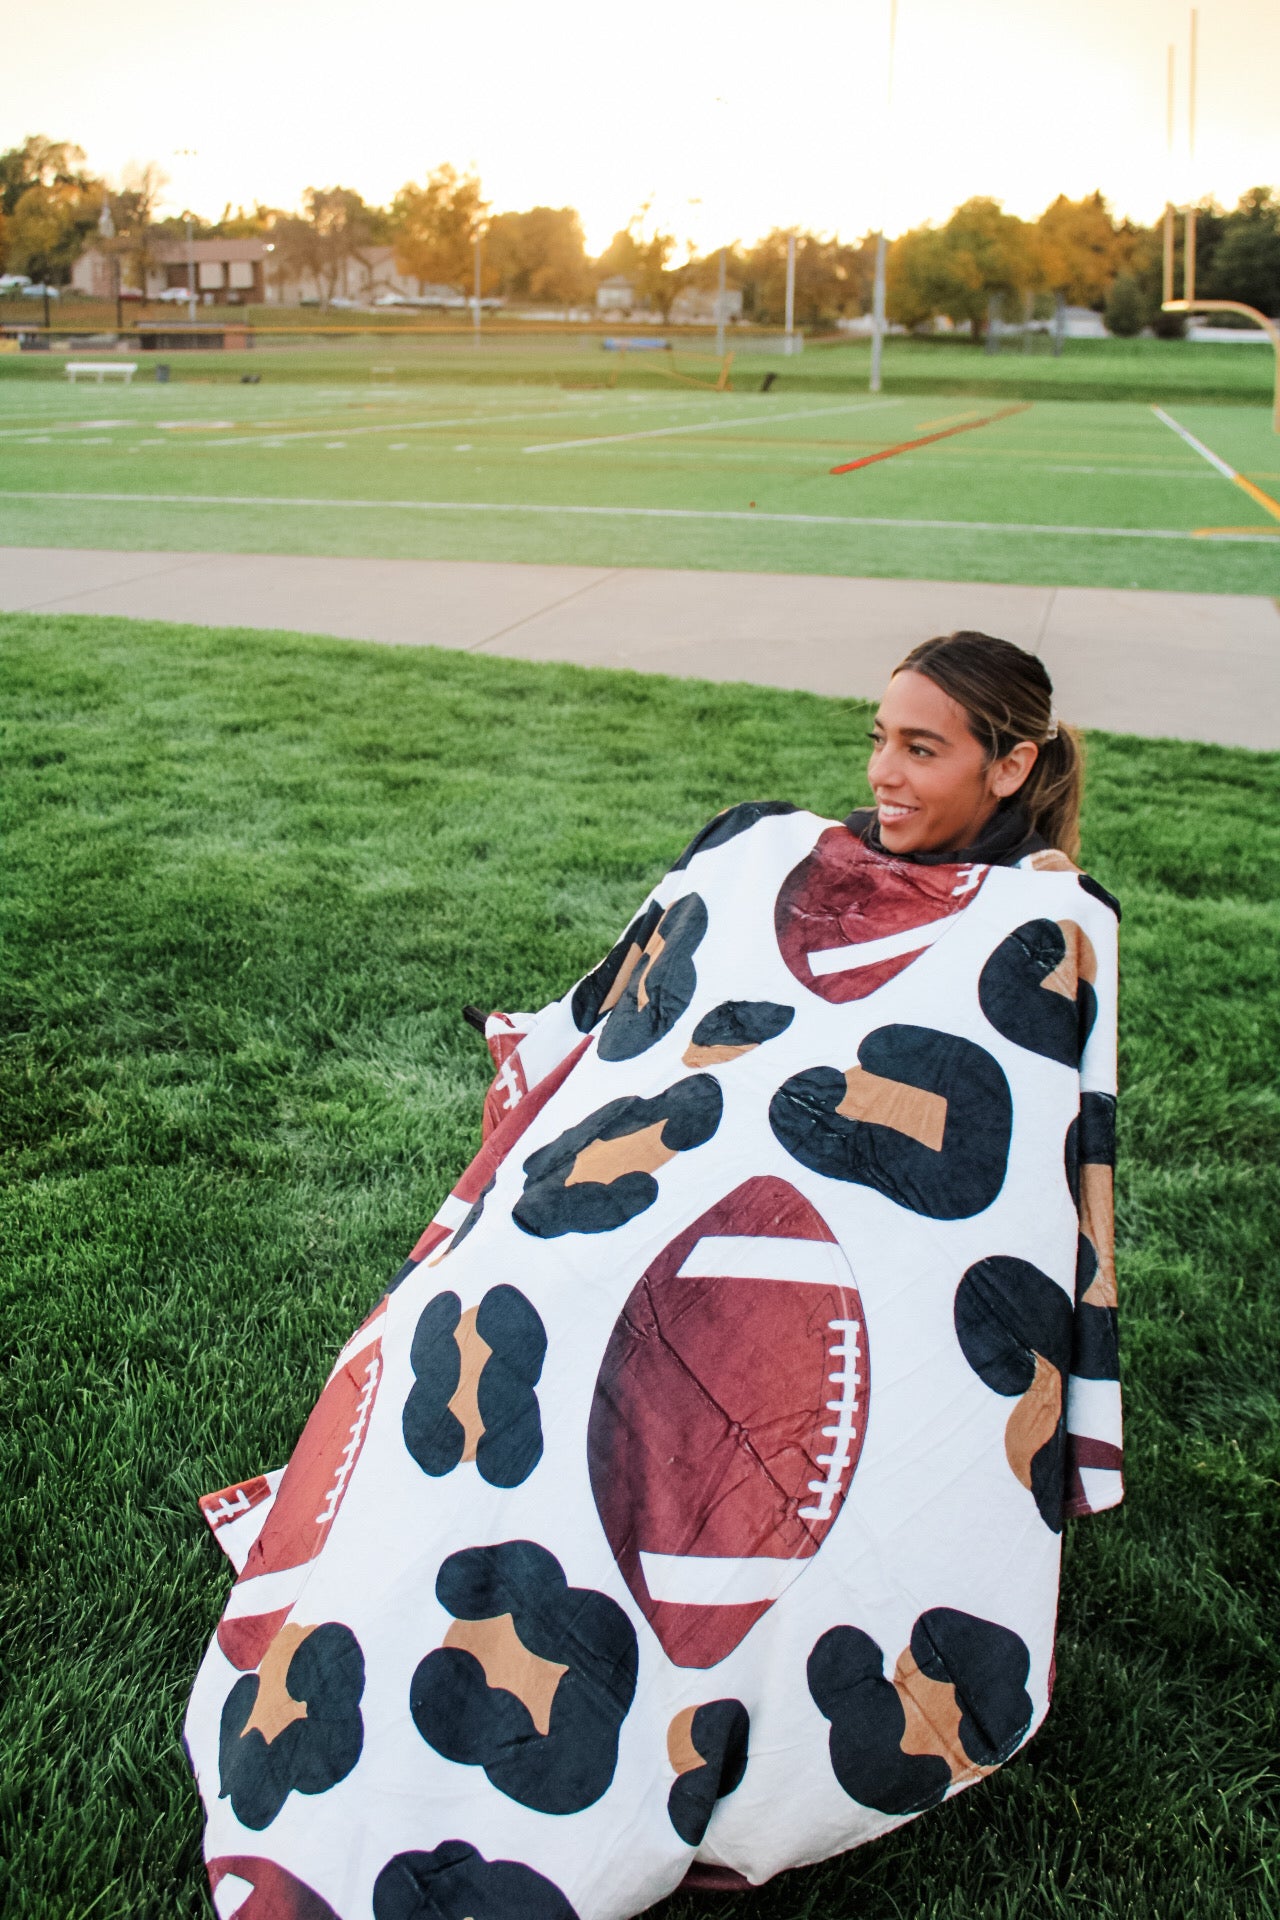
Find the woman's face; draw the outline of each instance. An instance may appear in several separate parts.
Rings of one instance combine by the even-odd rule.
[[[972,734],[963,708],[925,675],[908,669],[895,674],[880,704],[872,732],[873,747],[867,771],[877,806],[881,843],[891,853],[956,851],[972,844],[1000,802],[1020,788],[1035,761],[1037,748],[1030,742],[1018,743],[1004,759],[987,763],[982,745]]]

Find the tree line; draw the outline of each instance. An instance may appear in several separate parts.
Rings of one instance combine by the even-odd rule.
[[[392,247],[398,272],[423,287],[441,285],[471,293],[478,240],[482,293],[519,304],[572,308],[592,299],[601,280],[620,275],[633,286],[636,302],[666,320],[683,289],[711,290],[718,281],[719,249],[704,254],[655,223],[643,206],[594,260],[588,253],[579,214],[571,207],[494,211],[477,177],[445,164],[403,187],[388,206],[373,205],[350,187],[309,187],[299,210],[226,208],[220,221],[194,221],[195,238],[269,237],[277,274],[310,280],[327,302],[343,289],[350,268],[376,247]],[[1059,195],[1036,220],[1023,221],[989,197],[967,200],[943,223],[918,226],[895,238],[888,249],[887,308],[891,321],[924,331],[941,317],[981,338],[994,311],[1018,320],[1058,301],[1102,310],[1115,333],[1182,330],[1179,318],[1160,314],[1162,230],[1117,219],[1100,191],[1075,201]],[[186,221],[156,217],[164,180],[156,167],[138,168],[115,190],[88,170],[83,152],[72,144],[32,136],[0,154],[0,269],[65,286],[78,255],[104,233],[146,271],[164,243],[186,237]],[[1256,187],[1230,211],[1204,201],[1196,223],[1196,287],[1202,297],[1239,299],[1280,316],[1280,198],[1272,187]],[[817,331],[867,312],[872,300],[875,236],[853,240],[795,231],[795,321]],[[742,292],[745,320],[779,326],[784,320],[788,231],[776,228],[751,245],[726,247],[728,283]]]

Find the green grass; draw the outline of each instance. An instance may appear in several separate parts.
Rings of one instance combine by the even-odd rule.
[[[397,1266],[475,1145],[486,1056],[457,1016],[460,1002],[536,1006],[594,960],[695,826],[727,801],[774,795],[839,814],[861,795],[865,708],[811,696],[309,639],[96,620],[3,618],[8,850],[0,1308],[10,1338],[3,1406],[5,1696],[0,1712],[0,1908],[14,1920],[166,1920],[202,1914],[198,1806],[177,1745],[185,1695],[231,1577],[195,1510],[196,1495],[285,1458],[337,1348]],[[1055,1710],[1030,1748],[993,1779],[886,1841],[733,1902],[669,1902],[665,1919],[818,1920],[1201,1920],[1280,1915],[1276,1789],[1280,1287],[1274,1222],[1280,1213],[1280,989],[1280,761],[1273,755],[1094,735],[1086,858],[1125,902],[1120,1233],[1130,1498],[1119,1514],[1068,1529]]]
[[[36,385],[0,386],[0,544],[330,554],[700,568],[1264,593],[1280,585],[1280,526],[1262,505],[1226,480],[1143,405],[1042,399],[1030,404],[987,399],[801,395],[507,385],[378,386],[365,384],[153,387],[107,390]],[[1178,418],[1270,495],[1280,494],[1280,447],[1265,407],[1171,403]],[[1004,410],[1004,417],[837,476],[831,467]]]

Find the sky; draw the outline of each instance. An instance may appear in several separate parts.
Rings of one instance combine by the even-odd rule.
[[[1034,216],[1060,191],[1074,198],[1100,187],[1118,212],[1150,223],[1166,201],[1210,193],[1229,206],[1248,185],[1280,182],[1280,0],[1200,0],[1196,151],[1187,145],[1188,7],[1179,0],[898,0],[892,104],[888,99],[889,0],[635,0],[619,7],[583,0],[467,5],[449,0],[221,0],[213,10],[134,0],[125,14],[96,0],[44,0],[12,15],[0,64],[0,148],[36,132],[79,143],[93,168],[118,184],[130,165],[154,161],[169,178],[164,209],[217,217],[226,202],[296,207],[306,185],[349,185],[380,204],[443,160],[478,170],[493,207],[577,206],[595,252],[646,203],[653,223],[702,248],[791,225],[848,236],[940,220],[971,194],[992,194],[1018,215]],[[1171,158],[1166,137],[1166,57],[1176,45],[1177,137]]]

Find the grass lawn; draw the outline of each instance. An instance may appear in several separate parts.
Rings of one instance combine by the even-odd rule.
[[[1232,484],[1146,404],[1047,397],[1032,402],[898,393],[740,392],[523,383],[517,368],[509,385],[360,383],[179,384],[103,390],[0,380],[0,544],[525,561],[1266,593],[1280,586],[1280,513]],[[1265,405],[1212,405],[1164,392],[1175,418],[1273,501],[1280,500],[1280,446]],[[1239,366],[1255,350],[1225,348]],[[870,458],[854,472],[831,469]]]
[[[322,314],[308,311],[294,315],[308,335],[288,332],[289,310],[261,308],[200,311],[201,324],[261,327],[252,351],[162,351],[141,353],[141,379],[150,380],[153,362],[169,361],[175,381],[236,383],[248,372],[271,384],[383,379],[389,368],[402,383],[561,384],[617,378],[624,388],[671,390],[664,364],[704,378],[714,377],[714,334],[708,330],[645,328],[615,322],[604,331],[616,337],[655,335],[672,340],[674,358],[650,352],[628,354],[622,364],[602,351],[602,330],[529,327],[487,318],[478,350],[469,328],[453,322],[417,321],[407,313]],[[1139,339],[1068,340],[1056,359],[1043,340],[1025,354],[1017,344],[990,356],[967,342],[889,337],[884,349],[885,390],[902,395],[972,395],[993,397],[1266,404],[1273,391],[1275,359],[1268,345]],[[732,377],[738,391],[754,391],[767,372],[775,375],[775,391],[789,395],[867,392],[870,354],[869,341],[810,340],[801,356],[780,358],[778,330],[768,339],[731,329],[727,343],[734,353]],[[61,354],[25,353],[0,362],[0,382],[62,382]],[[71,304],[53,323],[114,329],[114,309],[99,305],[90,315]],[[0,306],[0,319],[9,324],[40,317],[20,301]],[[144,319],[163,326],[164,311],[153,304]],[[168,311],[170,323],[185,324],[186,313]],[[82,340],[76,353],[95,358]]]
[[[7,849],[1,1313],[11,1336],[0,1425],[5,1511],[0,1907],[13,1920],[167,1920],[204,1914],[197,1801],[177,1744],[186,1691],[231,1579],[194,1506],[198,1494],[284,1460],[337,1349],[401,1261],[476,1143],[486,1058],[459,1004],[537,1006],[595,960],[694,828],[725,802],[769,795],[842,814],[862,791],[865,710],[850,701],[304,638],[25,615],[3,619]],[[1118,1514],[1068,1528],[1055,1705],[1044,1732],[998,1776],[883,1842],[743,1899],[669,1902],[664,1920],[1032,1920],[1157,1920],[1280,1915],[1276,1793],[1280,1285],[1280,1110],[1274,1072],[1280,1052],[1280,766],[1276,755],[1094,735],[1085,858],[1125,903],[1120,1223],[1130,1495]]]

